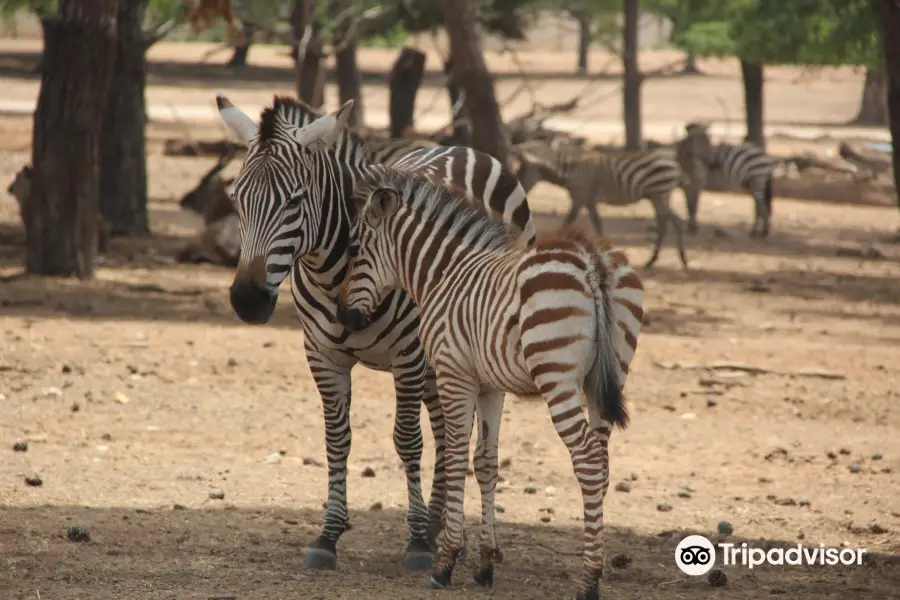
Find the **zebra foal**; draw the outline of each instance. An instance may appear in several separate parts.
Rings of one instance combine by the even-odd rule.
[[[601,239],[593,241],[577,230],[569,230],[524,249],[515,247],[509,231],[445,188],[386,167],[378,167],[357,187],[357,196],[366,198],[351,239],[349,275],[341,292],[338,317],[351,331],[365,328],[383,299],[397,288],[406,291],[420,308],[420,341],[436,373],[440,403],[445,417],[446,522],[439,539],[437,563],[428,587],[447,588],[464,541],[463,506],[469,442],[476,408],[480,419],[474,465],[482,499],[482,522],[475,582],[486,587],[493,584],[493,561],[498,551],[494,520],[494,497],[497,480],[499,431],[505,392],[526,395],[541,394],[547,402],[556,432],[568,448],[583,497],[585,520],[582,574],[576,597],[581,600],[597,599],[603,570],[603,500],[609,484],[608,443],[613,425],[627,426],[627,413],[622,392],[642,323],[644,293],[640,280],[623,255]],[[586,395],[590,424],[583,413],[582,394]]]
[[[683,239],[684,223],[670,207],[670,193],[681,185],[682,168],[669,152],[656,150],[651,151],[606,153],[586,150],[575,145],[563,145],[552,147],[541,141],[529,141],[513,146],[512,154],[520,163],[518,176],[526,193],[541,180],[566,189],[570,194],[572,206],[564,222],[564,227],[572,224],[583,207],[587,210],[590,221],[598,234],[603,236],[603,225],[596,206],[600,202],[614,206],[623,206],[636,203],[643,198],[649,199],[653,205],[657,226],[656,237],[653,252],[645,267],[650,268],[655,264],[670,223],[674,226],[680,260],[686,269],[687,261]]]

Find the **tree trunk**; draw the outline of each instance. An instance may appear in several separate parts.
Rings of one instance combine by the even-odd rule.
[[[361,75],[357,63],[357,43],[355,34],[349,31],[347,26],[342,26],[335,34],[335,43],[340,49],[335,56],[335,65],[340,101],[342,105],[347,101],[353,99],[354,103],[348,123],[353,128],[363,126],[364,118]],[[335,14],[339,14],[347,6],[347,0],[338,0],[333,3]],[[347,39],[347,34],[353,37]]]
[[[589,12],[585,10],[576,10],[571,12],[572,16],[577,20],[579,27],[579,39],[578,52],[577,75],[586,75],[588,71],[588,60],[590,47],[592,39],[591,22],[591,16]]]
[[[450,100],[451,112],[451,118],[453,122],[453,128],[452,139],[454,145],[465,146],[471,146],[472,142],[469,127],[465,120],[468,115],[466,108],[466,103],[460,87],[459,79],[454,70],[452,56],[445,61],[444,68],[444,72],[447,78],[447,87]]]
[[[624,0],[623,64],[624,68],[624,90],[623,97],[624,105],[625,145],[627,150],[639,150],[642,146],[641,88],[642,78],[638,64],[638,30],[639,0]]]
[[[884,56],[885,62],[884,66],[887,77],[887,99],[890,127],[893,149],[892,155],[895,189],[900,191],[900,145],[900,9],[895,0],[881,0],[881,20],[883,24]]]
[[[58,20],[51,35],[46,36],[42,79],[34,120],[32,160],[33,170],[32,192],[25,218],[27,235],[26,254],[26,270],[33,274],[77,277],[85,279],[93,277],[98,231],[100,142],[104,115],[116,49],[117,0],[61,0]]]
[[[310,25],[312,34],[302,57],[295,51],[294,55],[295,61],[296,84],[299,98],[313,108],[319,108],[324,102],[324,70],[322,64],[323,45],[321,38],[321,25],[315,21],[315,0],[296,0],[295,7],[292,14],[292,28],[295,41],[298,42],[302,39],[307,26]]]
[[[761,65],[752,64],[742,60],[741,66],[744,88],[747,132],[746,140],[765,148],[763,104],[763,69]]]
[[[244,22],[242,25],[242,39],[239,44],[235,46],[233,54],[231,58],[225,65],[231,67],[241,68],[246,66],[250,47],[252,43],[255,32],[255,28],[252,24]]]
[[[141,28],[147,4],[147,0],[119,0],[117,33],[118,38],[112,77],[105,111],[101,147],[100,190],[100,209],[109,226],[109,233],[114,236],[133,236],[149,234],[149,223],[147,211],[147,182],[145,128],[145,97],[146,73],[145,46]]]
[[[696,75],[701,74],[697,64],[697,59],[696,55],[692,54],[688,54],[686,57],[685,64],[683,68],[682,73],[688,75]]]
[[[470,0],[439,0],[450,42],[450,54],[454,60],[454,69],[465,92],[467,108],[472,124],[472,139],[474,148],[493,156],[502,163],[509,166],[510,142],[496,98],[493,80],[485,64],[480,36],[476,28],[476,17],[474,8]]]
[[[887,96],[887,76],[883,71],[870,68],[867,68],[862,93],[859,111],[852,123],[861,125],[884,126],[888,124]]]
[[[426,55],[418,50],[405,46],[401,51],[393,66],[389,75],[389,113],[391,137],[398,138],[403,136],[407,129],[413,126],[415,100],[423,78]]]

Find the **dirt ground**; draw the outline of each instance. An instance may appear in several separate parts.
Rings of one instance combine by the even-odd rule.
[[[239,323],[227,302],[228,268],[175,265],[171,257],[200,224],[176,204],[213,160],[161,156],[161,140],[184,134],[178,123],[154,122],[149,129],[152,239],[114,240],[95,281],[87,283],[21,277],[23,236],[13,203],[0,191],[0,470],[0,599],[40,599],[463,598],[569,598],[579,567],[581,501],[566,452],[540,402],[508,398],[500,454],[512,463],[502,471],[499,536],[506,555],[490,592],[470,588],[469,570],[461,564],[453,591],[428,592],[423,575],[403,573],[405,484],[391,441],[393,407],[391,377],[360,368],[354,372],[353,447],[348,483],[353,527],[340,542],[338,571],[320,574],[303,569],[303,548],[318,532],[327,480],[321,412],[287,294],[270,324],[256,328]],[[682,271],[670,240],[654,270],[644,271],[648,316],[626,389],[633,421],[611,444],[613,485],[628,480],[630,492],[609,490],[606,511],[608,556],[625,555],[609,572],[604,597],[660,599],[738,598],[896,598],[900,587],[900,353],[900,247],[895,242],[897,208],[776,199],[772,236],[763,242],[747,238],[752,203],[744,196],[709,193],[701,200],[701,234],[687,240],[691,269]],[[857,567],[725,567],[729,584],[720,590],[678,571],[674,549],[687,531],[715,537],[720,520],[734,525],[731,541],[765,547],[796,543],[868,549],[866,563]],[[861,78],[845,70],[810,76],[774,70],[767,84],[769,118],[817,125],[851,118]],[[645,119],[691,119],[716,90],[734,97],[741,93],[735,65],[710,63],[707,77],[650,80],[645,91]],[[255,71],[201,81],[173,63],[152,66],[149,102],[160,106],[177,93],[184,104],[206,102],[213,88],[262,104],[277,86]],[[609,235],[639,265],[649,256],[650,206],[603,210]],[[30,118],[0,116],[0,182],[6,183],[29,156]],[[530,196],[540,231],[552,232],[569,206],[562,191],[540,184]],[[6,48],[0,67],[8,98],[35,98],[37,80],[20,72],[27,55]],[[725,361],[758,366],[769,372],[714,371],[675,368]],[[198,120],[189,124],[193,137],[214,139],[221,134],[214,122]],[[478,518],[477,485],[470,477],[466,508],[472,526]],[[74,524],[90,530],[89,544],[69,543],[65,531]],[[186,60],[184,46],[163,45],[153,53]],[[823,143],[772,139],[772,143],[801,148]],[[559,78],[552,87],[575,89],[584,82]],[[385,95],[379,91],[365,108],[375,115]],[[871,248],[882,258],[858,258],[851,253]],[[616,120],[619,100],[613,98],[606,118]],[[363,64],[377,66],[378,54],[363,53]],[[28,452],[13,452],[12,445],[28,440]],[[38,488],[25,483],[34,473],[44,481]],[[507,92],[516,86],[512,78],[497,82]],[[209,499],[213,487],[224,491],[224,500]],[[432,465],[426,433],[425,472]],[[375,470],[375,479],[361,477],[366,466]],[[649,52],[645,63],[666,61]]]

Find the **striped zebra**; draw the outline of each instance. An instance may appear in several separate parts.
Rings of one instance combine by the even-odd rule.
[[[653,204],[657,225],[656,237],[653,254],[644,267],[651,268],[657,259],[670,222],[674,226],[679,254],[682,264],[687,267],[683,238],[684,223],[670,207],[671,192],[681,185],[682,170],[672,153],[663,150],[607,153],[592,151],[573,145],[560,145],[553,147],[538,141],[529,141],[513,146],[512,153],[520,164],[518,176],[526,192],[541,180],[564,188],[570,193],[572,205],[563,226],[571,226],[582,208],[586,208],[591,222],[598,234],[603,235],[602,220],[597,212],[596,204],[600,202],[615,206],[630,205],[646,197]]]
[[[356,191],[366,199],[351,237],[351,263],[338,314],[349,330],[365,330],[388,295],[401,288],[413,298],[421,311],[420,340],[434,368],[445,422],[447,494],[446,525],[440,536],[436,568],[427,586],[434,588],[448,588],[463,541],[463,508],[469,444],[476,407],[479,421],[474,467],[483,500],[478,563],[473,580],[484,587],[493,585],[493,562],[499,551],[495,533],[494,497],[498,474],[498,442],[505,391],[527,396],[540,393],[548,403],[554,427],[570,453],[583,498],[585,520],[582,575],[576,599],[597,599],[603,570],[603,501],[609,482],[608,444],[613,425],[626,427],[627,415],[622,392],[641,328],[644,296],[641,282],[623,253],[613,250],[605,239],[592,240],[578,230],[568,230],[527,248],[516,247],[508,229],[486,217],[459,196],[424,179],[385,167],[374,170]],[[590,424],[583,413],[582,394],[586,395]]]
[[[675,145],[680,164],[688,175],[684,188],[689,216],[688,231],[693,234],[697,234],[697,214],[700,194],[703,189],[730,191],[744,190],[754,198],[754,221],[750,231],[750,237],[767,237],[770,230],[773,194],[772,180],[777,161],[756,144],[746,141],[739,146],[725,143],[713,144],[708,135],[708,124],[690,123],[685,126],[686,136]]]
[[[429,569],[433,561],[433,539],[442,524],[445,500],[443,417],[437,397],[435,378],[418,339],[419,312],[409,296],[399,292],[386,297],[366,331],[349,332],[336,319],[338,289],[346,277],[348,239],[356,208],[352,203],[353,186],[373,164],[362,141],[345,127],[352,101],[334,113],[320,117],[290,98],[277,98],[256,123],[220,94],[217,99],[220,115],[232,134],[249,146],[246,160],[234,184],[234,200],[240,220],[241,254],[230,291],[231,306],[242,321],[253,324],[267,323],[273,312],[281,283],[291,273],[291,292],[304,334],[307,359],[323,403],[329,476],[327,505],[321,535],[308,546],[305,563],[310,568],[336,568],[337,542],[348,526],[347,496],[347,463],[350,450],[351,368],[358,363],[393,374],[397,399],[393,442],[406,470],[409,504],[407,519],[410,533],[405,566],[411,570]],[[520,244],[532,244],[536,234],[525,194],[514,175],[492,157],[466,148],[445,147],[412,151],[395,163],[395,167],[452,187],[481,208],[521,231]],[[429,505],[424,503],[420,478],[421,439],[420,414],[423,401],[428,410],[435,443],[434,481]]]

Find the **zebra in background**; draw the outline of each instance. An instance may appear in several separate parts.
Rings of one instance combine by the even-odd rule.
[[[657,225],[653,254],[644,267],[651,268],[657,259],[670,222],[675,230],[677,246],[682,264],[686,269],[687,261],[683,240],[683,221],[670,207],[671,192],[682,184],[682,169],[672,153],[662,150],[651,151],[606,153],[587,150],[575,145],[560,145],[553,147],[538,141],[528,141],[513,146],[512,153],[520,164],[518,176],[526,193],[540,180],[565,188],[571,197],[572,206],[563,226],[571,225],[583,207],[587,210],[590,221],[599,235],[603,235],[603,225],[596,206],[600,202],[615,206],[630,205],[646,197],[653,204]]]
[[[570,230],[520,249],[504,225],[489,220],[459,196],[424,179],[383,167],[372,171],[356,193],[368,196],[352,233],[349,270],[338,315],[350,330],[364,330],[377,315],[378,308],[396,288],[409,293],[421,310],[420,338],[436,373],[440,400],[445,417],[447,496],[446,525],[440,536],[436,568],[428,584],[432,588],[447,588],[464,541],[464,497],[470,439],[476,407],[479,423],[474,465],[483,505],[478,559],[473,580],[484,587],[493,585],[493,562],[499,551],[495,532],[494,497],[498,476],[498,444],[505,391],[527,396],[540,393],[547,402],[554,427],[570,453],[583,498],[585,520],[582,575],[576,599],[598,599],[598,583],[603,573],[603,502],[609,480],[608,444],[613,425],[627,426],[623,389],[642,323],[644,287],[623,253],[613,250],[605,239],[592,240],[578,230]],[[584,418],[582,394],[586,396],[590,422]]]
[[[754,143],[745,140],[740,146],[725,143],[713,144],[708,133],[709,125],[704,123],[690,123],[685,126],[686,136],[676,143],[676,152],[679,161],[686,174],[684,189],[689,216],[688,231],[693,234],[697,233],[697,214],[700,194],[703,189],[725,190],[729,191],[744,190],[754,198],[754,221],[750,231],[750,237],[768,237],[772,211],[773,191],[772,182],[777,160]]]
[[[409,499],[408,522],[410,533],[405,565],[410,570],[430,569],[433,561],[432,543],[443,518],[445,499],[443,420],[433,374],[418,339],[419,311],[410,298],[400,291],[385,298],[365,331],[350,332],[336,320],[338,289],[346,277],[348,240],[356,209],[352,202],[353,186],[372,165],[369,153],[359,137],[344,127],[353,102],[347,102],[337,112],[320,117],[290,98],[276,97],[272,106],[264,110],[257,124],[222,95],[216,97],[220,115],[232,134],[248,146],[247,158],[234,184],[233,196],[240,222],[241,254],[230,291],[231,306],[242,321],[253,324],[267,323],[274,310],[281,282],[291,273],[291,292],[304,334],[306,353],[310,370],[322,398],[329,474],[328,497],[321,535],[308,546],[305,563],[310,568],[336,568],[337,542],[349,525],[347,505],[347,463],[351,445],[351,368],[358,363],[393,374],[397,398],[393,443],[405,467]],[[395,163],[396,168],[449,185],[481,208],[521,231],[520,244],[531,244],[536,236],[525,193],[515,177],[494,158],[467,148],[442,147],[411,152]],[[427,407],[435,440],[435,469],[430,503],[425,507],[420,478],[422,443],[420,415],[422,402]]]

